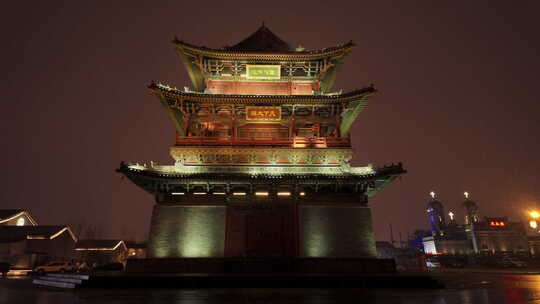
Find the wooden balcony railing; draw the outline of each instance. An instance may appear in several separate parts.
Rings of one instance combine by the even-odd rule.
[[[176,145],[213,146],[275,146],[299,148],[316,148],[339,147],[350,147],[350,142],[348,138],[330,138],[325,137],[307,138],[303,137],[285,138],[243,138],[221,137],[202,137],[196,136],[184,137],[178,136],[176,139]]]

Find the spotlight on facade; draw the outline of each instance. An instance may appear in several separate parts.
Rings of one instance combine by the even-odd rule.
[[[529,212],[530,217],[534,219],[538,219],[540,217],[540,213],[537,211],[534,210]]]
[[[530,228],[535,229],[538,227],[537,221],[536,220],[533,220],[529,221],[529,224]]]

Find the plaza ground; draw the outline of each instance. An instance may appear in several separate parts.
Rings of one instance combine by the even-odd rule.
[[[0,279],[0,303],[142,303],[308,303],[352,303],[360,300],[364,303],[473,303],[477,304],[508,303],[540,303],[540,270],[472,270],[462,269],[429,273],[448,286],[443,289],[366,289],[359,288],[315,289],[297,288],[264,289],[258,288],[214,289],[95,289],[61,290],[35,287],[29,277]]]

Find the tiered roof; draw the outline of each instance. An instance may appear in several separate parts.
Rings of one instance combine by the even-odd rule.
[[[154,185],[150,181],[161,183],[167,183],[167,181],[190,181],[194,182],[215,181],[237,181],[239,182],[252,181],[277,183],[298,182],[309,184],[319,183],[325,181],[332,183],[343,181],[347,181],[365,183],[372,183],[373,187],[368,194],[370,197],[374,195],[397,177],[406,172],[403,168],[401,163],[391,165],[378,168],[366,167],[344,168],[340,167],[328,168],[319,168],[312,170],[300,167],[294,167],[282,168],[276,171],[277,168],[270,168],[260,167],[255,169],[254,167],[246,168],[225,166],[223,167],[195,168],[171,166],[163,166],[149,167],[133,164],[127,164],[122,162],[116,172],[122,173],[137,184],[140,181],[144,180],[143,185]],[[154,194],[155,188],[142,186],[146,190]]]
[[[225,47],[226,50],[232,51],[265,52],[288,52],[292,50],[289,44],[280,38],[267,28],[264,23],[258,30],[248,37],[235,45],[230,47]]]
[[[363,100],[366,106],[368,101],[366,97],[374,95],[377,91],[374,87],[370,86],[344,93],[313,95],[243,95],[221,94],[212,94],[193,92],[188,92],[159,83],[152,82],[149,86],[150,92],[159,97],[165,97],[180,100],[188,99],[191,101],[217,103],[246,104],[262,104],[266,103],[277,104],[306,103],[341,103],[359,100]]]
[[[345,93],[328,94],[338,69],[344,56],[350,52],[354,44],[350,42],[333,47],[316,50],[293,49],[290,44],[276,35],[263,24],[260,28],[247,38],[234,45],[221,48],[211,48],[193,45],[175,38],[174,43],[179,57],[182,61],[193,83],[195,92],[187,90],[180,90],[163,84],[152,82],[149,86],[150,92],[158,97],[172,119],[180,136],[185,136],[185,125],[183,108],[179,105],[184,101],[196,103],[254,105],[294,105],[341,104],[337,107],[341,112],[337,118],[340,137],[346,138],[352,123],[367,104],[369,97],[378,91],[371,86]],[[171,185],[186,183],[227,183],[231,181],[244,183],[288,183],[297,185],[314,184],[318,183],[339,185],[345,183],[365,186],[370,197],[404,172],[401,164],[378,168],[365,167],[351,168],[346,164],[334,167],[319,165],[311,167],[305,165],[264,167],[253,165],[245,166],[211,165],[199,166],[185,165],[178,163],[173,166],[142,166],[122,163],[118,170],[142,188],[151,193],[156,194]],[[254,95],[210,94],[204,93],[208,74],[213,72],[206,67],[216,65],[220,60],[229,61],[220,63],[230,65],[234,61],[235,66],[257,64],[303,65],[308,61],[317,61],[316,65],[321,67],[315,75],[308,74],[309,81],[320,81],[320,88],[314,95]],[[235,77],[241,74],[235,69]]]
[[[314,50],[300,50],[292,49],[289,44],[275,34],[263,25],[258,30],[248,37],[240,42],[230,47],[218,48],[211,48],[203,46],[197,46],[183,41],[176,38],[173,41],[178,51],[202,55],[219,59],[230,59],[273,60],[313,60],[336,56],[344,55],[348,53],[355,44],[351,41],[332,47]]]

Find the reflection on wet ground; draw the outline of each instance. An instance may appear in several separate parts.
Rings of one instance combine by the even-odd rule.
[[[540,303],[540,275],[476,274],[457,273],[436,275],[438,279],[446,283],[450,288],[435,290],[417,290],[379,289],[375,290],[357,289],[200,289],[196,290],[168,289],[85,289],[71,291],[54,290],[34,287],[29,279],[0,279],[0,303],[38,303],[42,304],[71,303],[100,303],[109,304],[132,303],[237,303],[278,303],[352,303],[415,304],[419,303],[440,304],[476,304],[509,303],[513,304],[530,303]]]

